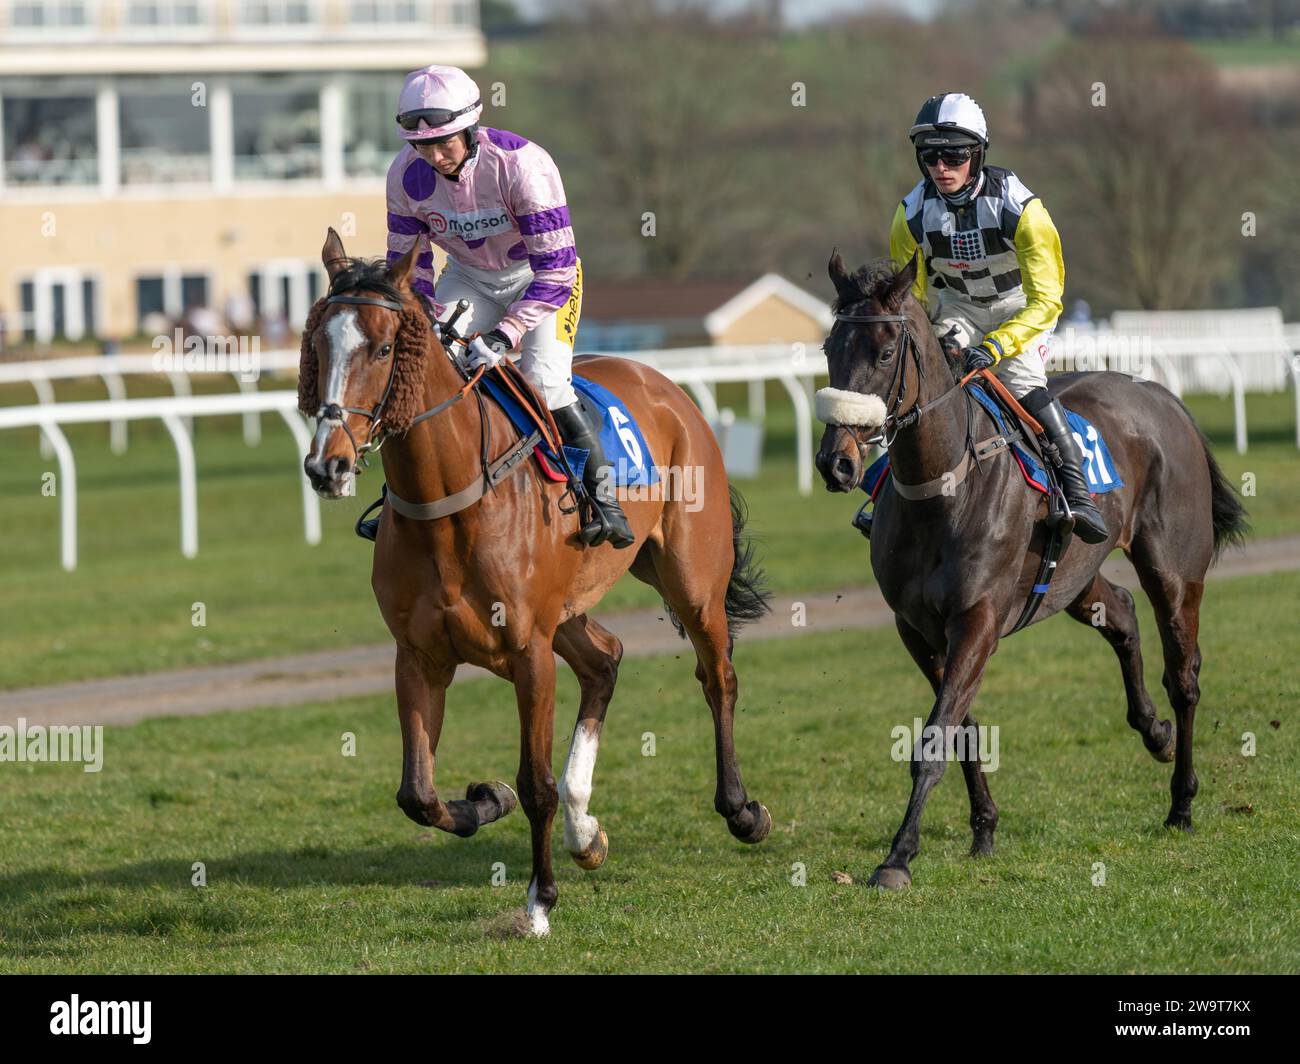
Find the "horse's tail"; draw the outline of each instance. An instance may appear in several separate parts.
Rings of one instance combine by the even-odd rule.
[[[732,525],[734,561],[726,592],[725,603],[729,632],[733,638],[742,625],[758,619],[771,610],[771,593],[765,586],[765,575],[754,559],[754,544],[744,534],[748,513],[744,499],[734,485],[729,485]]]
[[[729,485],[732,524],[733,564],[725,595],[724,607],[728,622],[729,636],[733,639],[742,625],[760,618],[771,610],[771,593],[765,586],[765,574],[755,561],[753,543],[743,535],[748,518],[747,505],[734,485]],[[671,608],[665,604],[669,618],[681,637],[686,638],[685,629]]]
[[[1209,441],[1180,398],[1179,403],[1196,429],[1205,455],[1211,482],[1212,498],[1211,503],[1213,531],[1214,557],[1216,561],[1224,548],[1231,545],[1243,546],[1246,536],[1251,530],[1246,518],[1247,512],[1238,494],[1223,473],[1212,452]]]

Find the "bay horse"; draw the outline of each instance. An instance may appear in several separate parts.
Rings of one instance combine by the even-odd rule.
[[[757,844],[772,828],[767,808],[746,796],[732,738],[738,686],[731,658],[736,630],[769,610],[769,596],[744,534],[744,504],[728,483],[715,435],[680,387],[646,365],[615,357],[581,357],[573,367],[619,396],[638,422],[667,489],[693,468],[699,498],[643,490],[624,505],[639,548],[584,547],[577,538],[579,515],[560,503],[567,486],[547,479],[527,455],[475,503],[436,519],[409,518],[393,508],[393,498],[436,502],[483,483],[488,468],[519,435],[498,405],[485,398],[434,332],[431,308],[410,285],[415,248],[393,264],[349,258],[332,228],[321,252],[330,281],[329,294],[312,307],[302,335],[298,406],[319,424],[303,467],[317,493],[330,500],[351,494],[360,457],[379,448],[389,490],[375,544],[371,583],[380,611],[396,643],[395,689],[404,753],[398,805],[415,822],[465,838],[515,808],[516,794],[502,781],[471,784],[464,800],[443,801],[432,782],[448,687],[459,663],[478,665],[515,685],[521,735],[517,792],[531,827],[532,866],[523,933],[545,935],[558,892],[551,862],[550,833],[558,798],[564,805],[564,844],[582,869],[597,869],[608,854],[608,836],[588,807],[602,723],[613,694],[623,650],[620,640],[587,614],[627,570],[659,592],[679,633],[689,638],[697,658],[696,674],[713,715],[717,780],[714,805],[737,840]],[[551,770],[557,654],[575,671],[581,700],[566,767],[558,788]]]
[[[827,424],[815,462],[829,490],[847,492],[859,488],[869,445],[886,440],[892,473],[877,498],[870,539],[872,567],[905,647],[932,686],[936,698],[927,722],[927,735],[978,735],[971,708],[989,658],[1016,623],[1036,578],[1046,538],[1047,496],[1029,490],[1014,459],[997,456],[969,466],[976,413],[912,288],[919,258],[897,273],[887,258],[870,263],[850,275],[837,252],[829,262],[836,320],[825,344],[831,389],[824,406],[858,412]],[[1193,767],[1193,723],[1199,696],[1199,614],[1206,571],[1226,543],[1241,542],[1247,530],[1244,508],[1211,455],[1207,441],[1182,403],[1160,384],[1113,372],[1082,372],[1051,377],[1049,390],[1095,425],[1110,449],[1125,486],[1094,498],[1113,534],[1100,545],[1070,539],[1034,622],[1061,611],[1099,630],[1119,659],[1127,696],[1127,719],[1157,761],[1174,761],[1167,827],[1190,831],[1197,780]],[[1116,546],[1127,554],[1155,611],[1164,655],[1163,680],[1178,727],[1158,718],[1143,681],[1138,625],[1131,593],[1101,576],[1100,566]],[[888,855],[868,882],[883,889],[902,889],[911,884],[910,862],[918,855],[920,818],[928,795],[944,773],[945,758],[921,757],[918,743],[911,760],[912,794]],[[977,756],[967,745],[961,761],[970,800],[973,856],[991,854],[998,814]],[[905,499],[893,482],[915,487],[949,476],[951,488],[922,499]]]

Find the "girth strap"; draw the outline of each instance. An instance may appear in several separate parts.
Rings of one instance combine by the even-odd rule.
[[[464,510],[482,498],[488,488],[494,487],[521,466],[521,460],[529,456],[541,441],[541,433],[535,430],[528,438],[517,441],[504,453],[489,465],[486,476],[481,475],[467,487],[453,494],[431,502],[419,503],[404,500],[389,487],[387,494],[388,502],[398,514],[413,520],[436,520]]]

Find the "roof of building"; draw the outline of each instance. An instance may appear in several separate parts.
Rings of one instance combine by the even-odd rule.
[[[706,331],[715,334],[725,330],[735,321],[770,297],[775,296],[830,328],[830,311],[825,302],[777,274],[769,273],[761,276],[727,277],[603,279],[588,282],[584,288],[582,313],[585,320],[637,322],[689,319],[698,320]]]
[[[585,280],[582,298],[582,314],[585,319],[608,321],[649,321],[670,318],[686,318],[703,319],[742,291],[756,279],[752,276],[727,278],[712,277],[679,279],[649,278]]]

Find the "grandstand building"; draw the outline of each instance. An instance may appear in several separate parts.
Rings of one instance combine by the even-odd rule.
[[[325,282],[318,256],[327,225],[338,229],[352,254],[382,254],[385,247],[384,172],[400,142],[393,133],[393,109],[405,72],[436,61],[474,68],[486,60],[477,0],[0,0],[0,316],[8,342],[127,338],[149,334],[147,323],[179,319],[194,307],[217,312],[235,328],[296,328]]]

